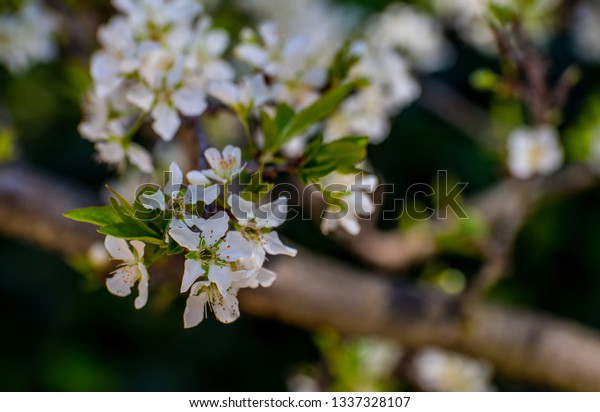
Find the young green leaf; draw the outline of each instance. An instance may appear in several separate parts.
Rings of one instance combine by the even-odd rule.
[[[70,219],[81,222],[89,223],[100,226],[104,226],[121,222],[119,216],[111,206],[103,206],[99,207],[89,207],[71,210],[71,211],[64,213],[64,216]]]

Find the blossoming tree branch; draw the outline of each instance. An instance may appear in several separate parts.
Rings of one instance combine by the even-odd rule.
[[[501,370],[560,387],[572,387],[579,376],[582,388],[597,388],[600,365],[588,364],[572,353],[572,363],[559,359],[553,336],[595,355],[600,339],[556,321],[540,339],[548,354],[540,362],[562,368],[566,375],[550,377],[524,365],[534,350],[511,341],[510,313],[481,305],[480,299],[510,271],[515,238],[533,210],[552,196],[566,196],[597,186],[600,161],[600,103],[593,96],[585,102],[574,127],[563,125],[569,93],[582,77],[576,65],[555,67],[545,55],[549,39],[569,25],[574,50],[582,61],[600,62],[600,9],[595,2],[582,0],[572,7],[559,0],[499,0],[423,1],[417,6],[396,2],[366,19],[353,7],[321,0],[243,0],[227,3],[216,0],[111,0],[115,14],[97,29],[98,49],[88,58],[92,83],[85,100],[79,132],[95,148],[95,160],[106,165],[120,177],[106,186],[111,197],[96,206],[59,211],[71,220],[93,224],[104,238],[103,247],[92,246],[87,253],[92,264],[111,259],[116,267],[104,281],[109,292],[119,297],[134,295],[134,307],[141,310],[152,298],[164,268],[160,262],[182,262],[167,275],[175,278],[186,303],[182,324],[187,328],[197,326],[212,312],[219,321],[230,324],[240,316],[238,297],[242,289],[269,288],[246,300],[251,311],[305,326],[319,324],[320,315],[345,332],[376,333],[392,337],[409,346],[443,345],[492,360]],[[377,163],[370,163],[367,150],[393,137],[392,120],[415,101],[466,134],[498,161],[501,180],[485,193],[465,199],[455,196],[469,219],[443,216],[387,233],[376,226],[386,192]],[[318,213],[320,230],[369,266],[395,273],[451,250],[467,250],[482,261],[479,271],[464,287],[447,286],[443,298],[411,285],[401,297],[418,296],[424,311],[415,318],[427,326],[422,334],[419,325],[403,325],[410,311],[388,298],[396,286],[363,279],[346,267],[328,281],[323,268],[336,273],[334,259],[324,261],[280,238],[279,231],[290,218],[290,200],[276,185],[283,182],[319,195]],[[13,0],[0,7],[0,63],[16,76],[57,56],[59,47],[51,38],[60,31],[61,16],[36,0]],[[489,98],[493,116],[470,103],[460,92],[439,84],[431,74],[452,66],[457,56],[446,34],[451,31],[470,48],[495,61],[495,69],[480,69],[468,74],[472,87]],[[361,300],[348,279],[361,284],[376,303],[389,304],[399,319],[390,323],[407,330],[404,336],[396,329],[387,332],[387,308],[349,321],[354,299]],[[34,236],[37,243],[61,252],[81,250],[67,241],[56,248],[41,221]],[[304,282],[332,289],[339,287],[339,308],[316,291],[303,288]],[[516,336],[526,336],[544,321],[522,314]],[[249,26],[232,30],[219,13],[224,7]],[[28,238],[7,218],[2,232]],[[88,247],[85,225],[77,223],[77,234]],[[504,328],[496,335],[487,328],[492,319]],[[503,345],[514,345],[514,358],[505,356]],[[440,321],[434,314],[442,309],[449,316]],[[276,271],[284,273],[279,287]],[[371,307],[356,303],[365,313]]]

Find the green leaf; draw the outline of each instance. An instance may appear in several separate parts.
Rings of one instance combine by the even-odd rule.
[[[152,244],[161,245],[164,243],[162,239],[155,236],[149,233],[141,232],[135,227],[127,223],[122,222],[105,226],[97,230],[100,233],[106,235],[124,239],[127,240],[139,240],[148,243]]]
[[[242,191],[240,193],[240,197],[245,200],[255,202],[259,201],[262,197],[270,193],[274,186],[274,183],[264,182],[262,179],[262,173],[255,173],[250,177],[250,181],[242,187]]]
[[[284,130],[295,116],[295,111],[288,105],[284,103],[278,105],[274,119],[266,111],[262,110],[260,113],[260,123],[264,138],[264,151],[267,152],[274,153],[278,151],[283,143],[282,139]]]
[[[132,205],[131,205],[127,199],[126,199],[113,188],[111,186],[107,185],[106,186],[106,187],[119,201],[122,207],[128,214],[132,215],[134,210]]]
[[[332,172],[337,171],[345,174],[358,172],[355,166],[366,158],[366,148],[368,144],[368,137],[349,136],[323,145],[317,148],[311,147],[311,157],[307,159],[300,169],[300,176],[306,182],[316,182],[321,178]]]
[[[294,137],[299,135],[311,126],[319,122],[327,117],[334,112],[346,97],[354,90],[361,85],[361,81],[354,81],[335,88],[329,91],[311,105],[299,112],[296,116],[291,119],[282,132],[280,138],[280,144],[282,145]]]
[[[103,226],[121,222],[119,216],[111,206],[97,206],[93,207],[89,207],[77,209],[64,213],[64,216],[72,220],[94,224],[99,226]]]

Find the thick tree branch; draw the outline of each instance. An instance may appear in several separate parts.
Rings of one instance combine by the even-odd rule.
[[[505,308],[495,305],[476,303],[467,322],[461,317],[457,301],[438,292],[409,284],[393,282],[373,276],[302,249],[298,257],[275,259],[270,267],[279,274],[279,279],[271,288],[245,292],[240,295],[243,313],[273,318],[306,328],[330,326],[346,334],[371,334],[389,337],[409,347],[437,345],[489,360],[503,373],[514,378],[561,389],[600,390],[600,336],[597,332],[571,322],[532,312]],[[69,221],[62,217],[62,212],[94,202],[94,196],[83,190],[20,165],[0,168],[0,234],[14,237],[65,256],[86,252],[92,242],[99,238],[89,226]],[[153,273],[153,280],[161,276]]]

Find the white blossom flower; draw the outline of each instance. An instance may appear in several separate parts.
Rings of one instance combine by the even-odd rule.
[[[260,107],[268,101],[271,97],[271,93],[261,73],[250,78],[244,78],[239,85],[226,81],[213,83],[209,89],[209,93],[220,101],[238,112],[246,112],[254,108]]]
[[[148,289],[149,275],[146,267],[143,262],[145,243],[134,239],[130,243],[133,248],[133,253],[126,240],[110,236],[106,236],[105,246],[112,258],[122,261],[120,267],[113,272],[111,277],[106,280],[107,289],[113,294],[117,296],[124,297],[130,295],[131,291],[136,282],[138,285],[138,295],[134,303],[136,309],[140,309],[145,306],[148,296]]]
[[[205,156],[211,169],[202,170],[202,174],[209,178],[221,183],[231,183],[233,177],[240,173],[243,168],[241,164],[241,151],[239,147],[228,145],[220,152],[214,148],[210,148],[205,151]]]
[[[371,197],[367,194],[373,192],[377,185],[378,181],[376,177],[372,175],[345,175],[335,172],[322,179],[320,183],[323,187],[323,191],[330,194],[334,203],[330,203],[323,216],[321,222],[321,229],[324,234],[328,234],[340,227],[353,236],[360,233],[360,225],[358,219],[371,216],[375,209]]]
[[[429,391],[457,391],[474,392],[491,391],[496,390],[490,382],[493,375],[493,368],[489,363],[462,355],[437,348],[427,348],[419,352],[413,364],[414,365],[415,377],[424,390]]]
[[[148,53],[141,62],[140,73],[143,81],[130,88],[127,96],[129,101],[139,107],[146,112],[150,112],[153,119],[153,129],[163,140],[168,141],[172,140],[180,126],[181,122],[178,111],[187,116],[197,116],[204,112],[207,106],[206,96],[203,90],[196,87],[188,81],[184,73],[184,61],[182,56],[164,49],[160,49]]]
[[[595,2],[584,1],[578,4],[574,14],[573,35],[575,43],[575,50],[582,59],[598,63],[600,62],[600,6]]]
[[[12,73],[22,73],[36,63],[49,61],[55,57],[57,49],[53,37],[58,27],[57,18],[37,0],[28,0],[23,2],[19,10],[14,13],[0,13],[0,63],[4,64]]]
[[[413,7],[401,4],[392,4],[374,18],[371,21],[367,28],[367,38],[376,39],[378,47],[397,50],[417,67],[426,71],[435,71],[446,65],[450,57],[449,46],[444,39],[441,26],[430,16]]]
[[[537,175],[550,175],[562,166],[564,158],[563,150],[558,139],[558,134],[555,128],[549,125],[543,125],[533,128],[522,127],[513,131],[508,138],[508,168],[511,174],[520,179],[527,179]]]
[[[258,206],[236,195],[230,195],[228,201],[232,213],[236,218],[244,236],[254,242],[259,243],[266,252],[272,255],[284,254],[290,256],[296,256],[297,250],[293,248],[286,246],[282,243],[276,231],[271,230],[281,225],[285,221],[287,213],[287,198],[281,197],[272,202]]]

